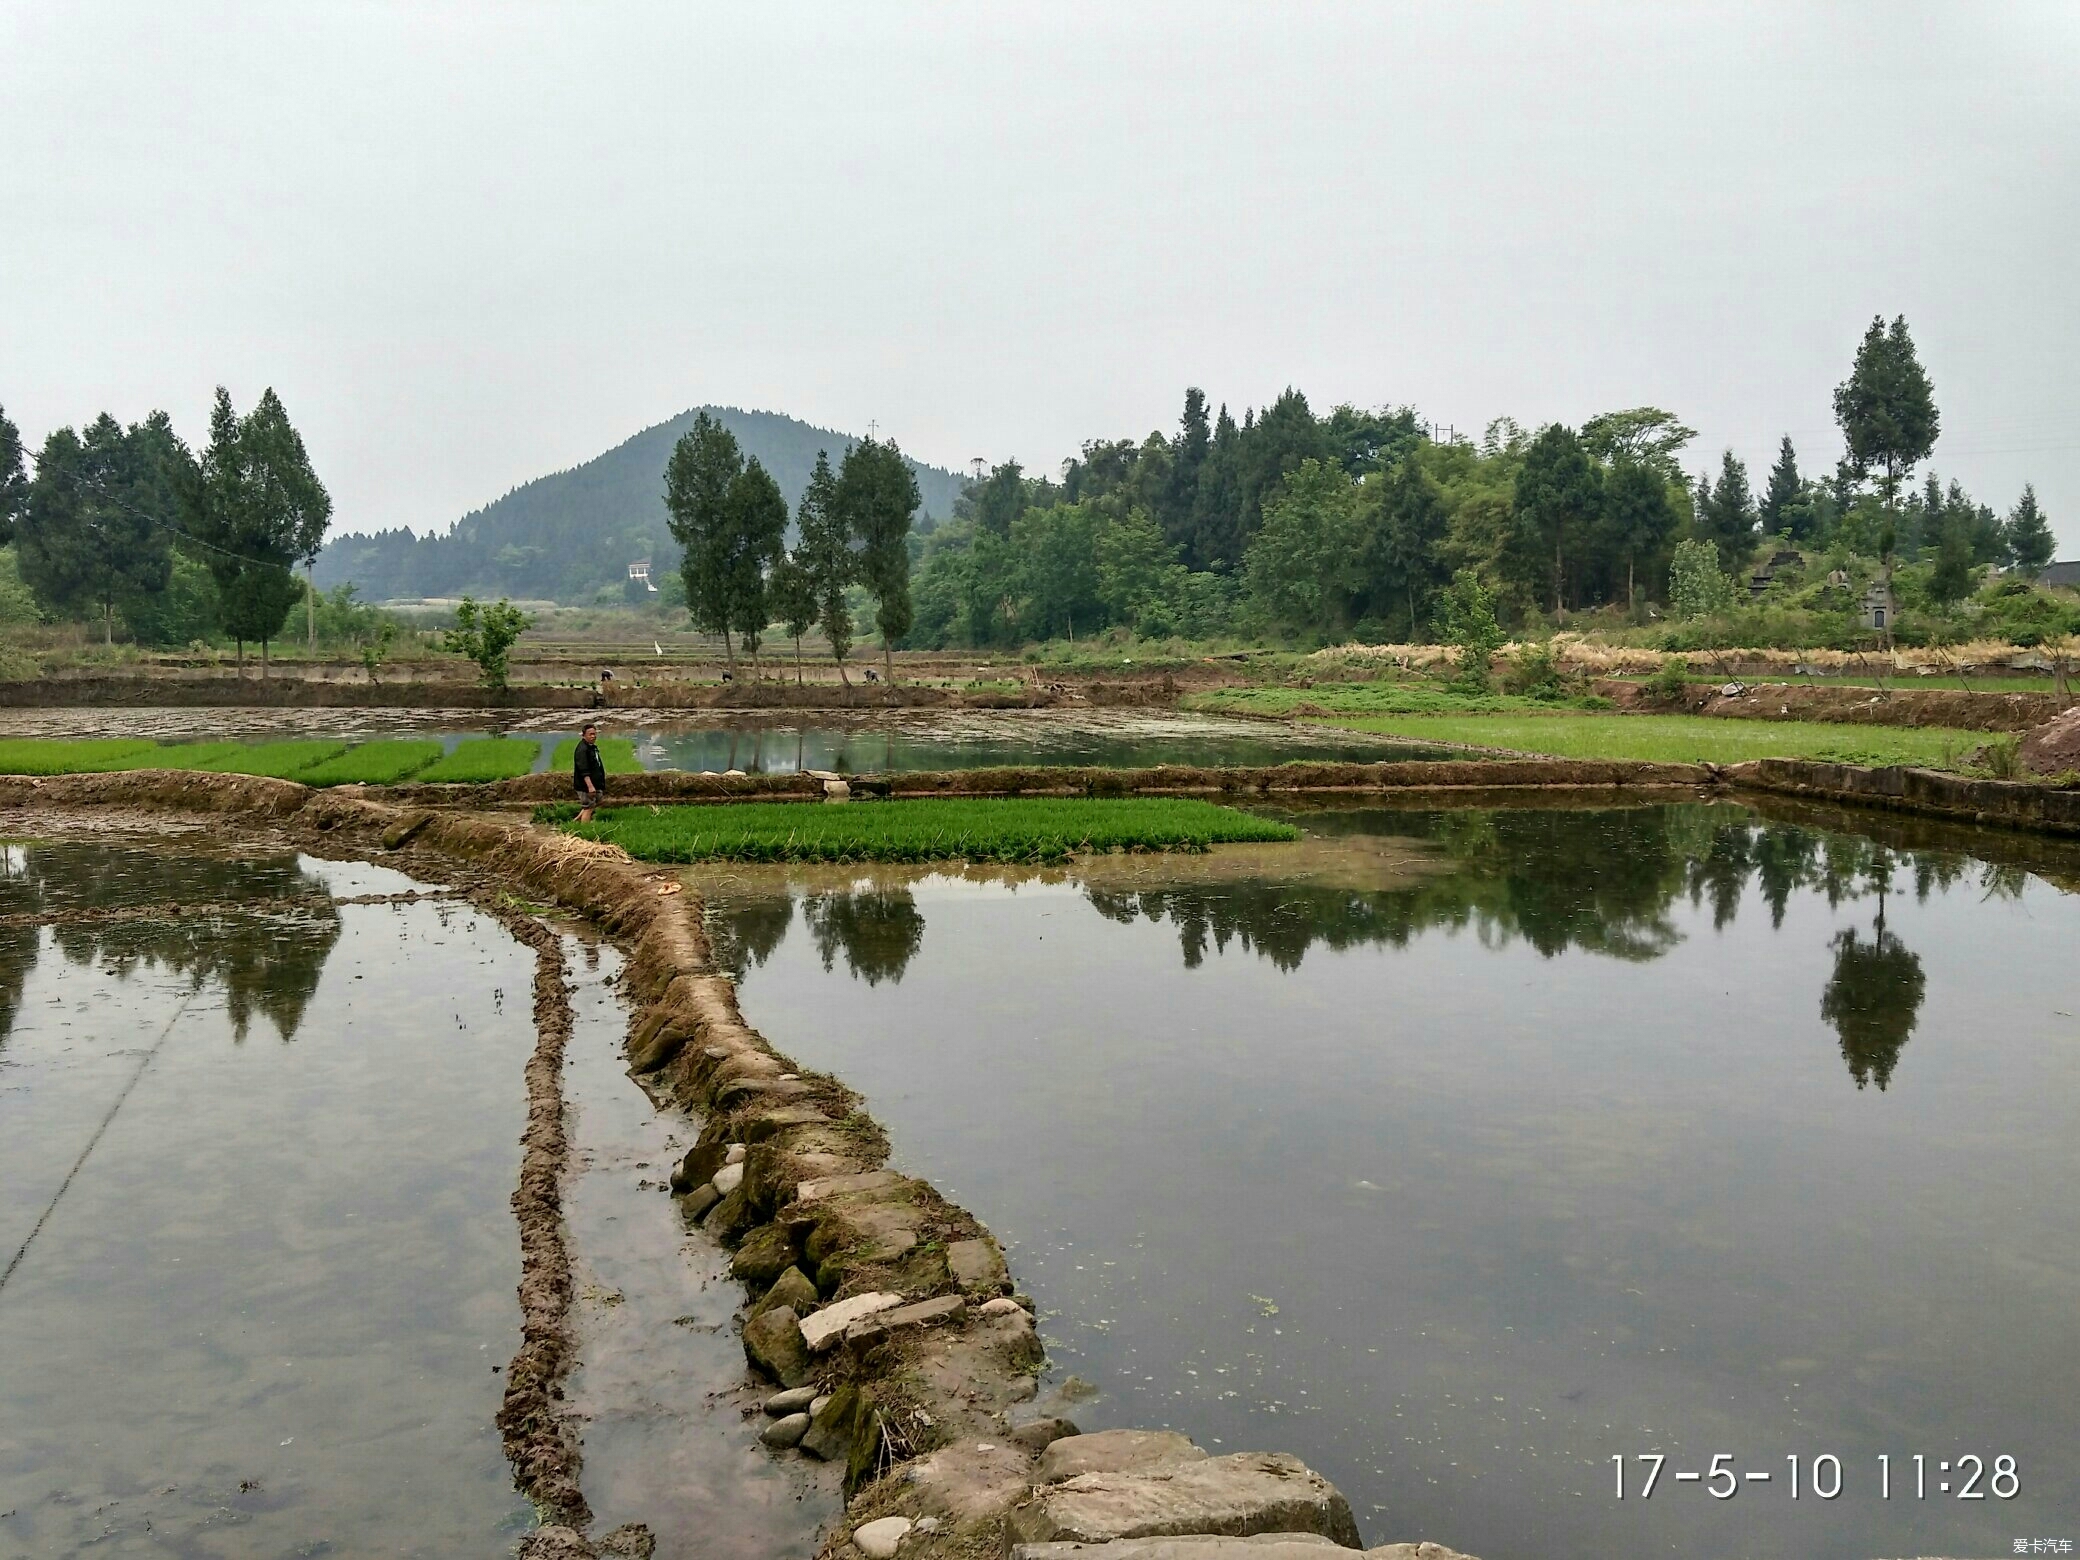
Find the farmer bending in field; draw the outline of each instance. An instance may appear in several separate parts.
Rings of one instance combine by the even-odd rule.
[[[606,781],[604,766],[597,744],[597,726],[588,722],[583,728],[574,754],[573,781],[579,808],[578,821],[589,822],[603,794]]]

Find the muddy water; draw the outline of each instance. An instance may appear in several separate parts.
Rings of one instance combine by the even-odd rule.
[[[1330,1474],[1352,1499],[1368,1542],[1431,1537],[1493,1560],[1670,1553],[1704,1557],[2010,1553],[2015,1540],[2080,1537],[2080,1306],[2080,1016],[2070,962],[2080,939],[2080,877],[1975,855],[1695,804],[1621,811],[1312,814],[1317,850],[1351,845],[1350,871],[1283,880],[1275,867],[1127,885],[898,875],[784,888],[734,873],[714,910],[751,1019],[787,1051],[860,1087],[907,1168],[930,1177],[992,1225],[1045,1313],[1054,1369],[1096,1385],[1083,1425],[1173,1425],[1216,1449],[1289,1448]],[[1704,1478],[1718,1453],[1746,1478],[1722,1501]],[[1840,1458],[1840,1494],[1817,1498],[1811,1459]],[[2001,1456],[2017,1459],[2019,1494],[1992,1477]],[[1641,1453],[1668,1458],[1648,1499]]]
[[[601,723],[606,735],[632,737],[642,768],[787,773],[808,769],[853,773],[971,768],[1011,764],[1078,765],[1259,765],[1298,760],[1367,761],[1455,757],[1457,753],[1363,734],[1274,722],[1143,711],[900,712],[868,718],[831,716],[789,722],[751,715],[672,719],[638,711],[607,712]],[[400,734],[439,737],[449,749],[468,736],[491,734],[481,713],[454,711],[279,709],[87,709],[0,710],[0,736],[73,737],[138,737],[166,741],[315,738],[355,741]],[[496,734],[539,740],[535,771],[547,769],[558,741],[576,734],[579,712],[561,711],[520,715]]]
[[[160,844],[134,850],[96,843],[6,846],[0,888],[0,1261],[16,1263],[0,1287],[0,1552],[10,1556],[499,1555],[533,1519],[512,1488],[492,1419],[517,1335],[518,1248],[508,1202],[517,1169],[533,956],[459,903],[338,904],[336,898],[410,888],[397,873],[282,855],[228,859]]]
[[[839,1511],[838,1469],[798,1459],[778,1460],[756,1443],[756,1431],[768,1421],[756,1412],[734,1323],[743,1290],[729,1275],[727,1254],[707,1236],[686,1233],[666,1188],[670,1170],[698,1134],[688,1119],[656,1110],[627,1075],[620,1051],[628,1015],[611,988],[622,961],[612,949],[572,941],[565,950],[572,981],[573,1030],[565,1061],[565,1094],[576,1155],[564,1194],[578,1293],[573,1315],[581,1361],[569,1384],[570,1404],[585,1422],[583,1486],[601,1532],[634,1520],[653,1529],[659,1560],[775,1560],[814,1553],[818,1528]]]

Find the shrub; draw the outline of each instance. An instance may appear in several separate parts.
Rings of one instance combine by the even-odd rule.
[[[1686,660],[1679,656],[1667,656],[1644,684],[1645,694],[1649,701],[1658,704],[1674,704],[1682,701],[1687,694],[1689,666]]]
[[[1459,649],[1452,686],[1464,693],[1487,693],[1490,688],[1490,662],[1505,641],[1495,615],[1495,598],[1472,569],[1457,570],[1450,585],[1440,592],[1438,626],[1441,638]]]
[[[503,598],[495,605],[479,603],[466,595],[456,610],[456,625],[444,633],[441,648],[467,657],[478,665],[484,686],[493,691],[503,691],[507,684],[508,653],[522,632],[532,625],[530,618]]]
[[[1670,608],[1677,619],[1690,619],[1731,611],[1735,598],[1733,581],[1719,569],[1717,549],[1709,542],[1699,539],[1683,541],[1676,549],[1671,564]]]
[[[1562,667],[1547,642],[1523,645],[1505,671],[1504,688],[1509,693],[1544,702],[1559,702],[1567,697],[1568,691]]]

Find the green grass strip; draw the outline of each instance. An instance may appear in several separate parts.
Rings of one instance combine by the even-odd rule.
[[[73,773],[94,773],[147,767],[158,748],[155,743],[141,739],[97,739],[81,740],[25,738],[0,740],[0,773],[43,776]]]
[[[602,737],[597,741],[602,760],[608,775],[641,773],[642,767],[636,756],[633,739],[622,737]],[[550,771],[568,777],[571,772],[577,744],[577,738],[568,738],[558,744],[551,759]]]
[[[569,833],[617,844],[640,860],[677,863],[720,860],[767,862],[968,860],[1012,862],[1056,861],[1078,853],[1120,849],[1200,853],[1216,843],[1296,840],[1300,832],[1291,826],[1196,799],[967,798],[939,800],[716,804],[603,809],[590,824],[567,823]],[[571,808],[543,808],[538,816],[570,816]]]
[[[1972,750],[1997,739],[1997,734],[1945,728],[1917,728],[1676,715],[1609,715],[1587,713],[1542,715],[1377,716],[1335,718],[1321,724],[1424,741],[1466,743],[1569,758],[1730,764],[1765,757],[1809,758],[1874,765],[1908,764],[1955,768]]]
[[[290,777],[315,786],[355,783],[392,784],[411,777],[441,757],[442,745],[438,740],[392,738],[363,743],[334,758],[323,761]]]
[[[477,738],[463,741],[451,752],[417,775],[417,781],[429,783],[487,783],[527,774],[532,770],[540,752],[540,745],[536,740],[511,738]]]

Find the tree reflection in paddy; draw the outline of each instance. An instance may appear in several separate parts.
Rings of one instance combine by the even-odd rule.
[[[233,858],[87,843],[9,845],[0,850],[0,1025],[0,1046],[12,1024],[25,982],[41,950],[41,929],[48,925],[55,949],[77,965],[97,965],[122,978],[142,968],[161,967],[185,976],[196,991],[212,981],[222,984],[235,1038],[244,1041],[255,1013],[266,1018],[282,1042],[292,1041],[340,932],[339,913],[322,881],[303,870],[294,854]]]
[[[1378,889],[1266,874],[1184,879],[1125,888],[1094,879],[1082,885],[1089,904],[1108,920],[1172,924],[1187,970],[1234,945],[1293,973],[1316,946],[1335,952],[1370,945],[1401,947],[1425,933],[1470,931],[1490,948],[1523,942],[1548,959],[1570,950],[1635,962],[1659,959],[1683,940],[1674,912],[1680,900],[1709,911],[1715,930],[1730,927],[1752,887],[1780,930],[1794,895],[1815,892],[1832,908],[1869,899],[1877,904],[1873,928],[1834,933],[1834,972],[1820,999],[1820,1013],[1839,1036],[1845,1063],[1859,1086],[1885,1087],[1917,1020],[1927,986],[1919,957],[1884,925],[1884,896],[1909,891],[1918,899],[1969,884],[1991,898],[2018,896],[2028,873],[1953,850],[1888,845],[1863,835],[1767,820],[1736,806],[1690,804],[1598,809],[1403,810],[1366,808],[1290,815],[1319,838],[1389,836],[1424,843],[1447,868]],[[868,985],[898,982],[924,943],[925,920],[903,876],[864,875],[843,888],[721,896],[711,914],[718,958],[738,975],[770,958],[793,922],[795,897],[826,970],[838,960]]]

